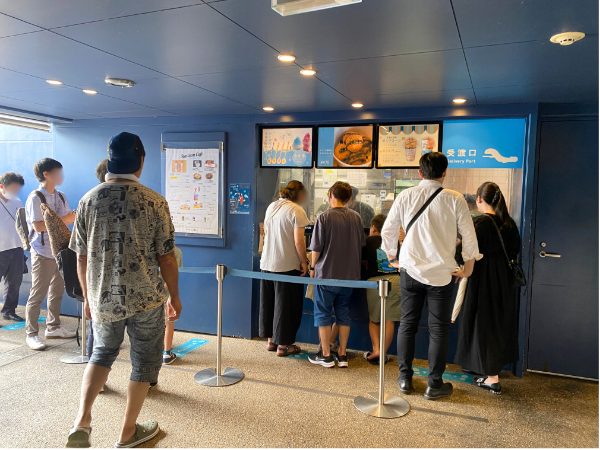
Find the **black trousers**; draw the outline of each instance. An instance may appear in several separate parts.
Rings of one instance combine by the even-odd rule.
[[[445,370],[448,346],[448,331],[451,318],[452,304],[451,300],[453,289],[452,283],[442,287],[426,285],[414,279],[402,269],[400,282],[401,316],[398,332],[398,350],[397,354],[400,370],[400,379],[411,379],[413,375],[412,365],[415,352],[415,338],[424,304],[427,304],[428,312],[429,347],[428,351],[429,369],[429,386],[439,387],[443,384],[442,377]]]
[[[0,299],[3,299],[4,303],[1,313],[14,313],[18,304],[19,292],[23,277],[24,265],[24,253],[21,247],[0,252],[0,280],[4,280],[5,285],[3,294]]]
[[[259,318],[259,336],[266,338],[272,338],[273,342],[279,345],[289,345],[295,342],[297,332],[301,323],[304,297],[304,285],[300,284],[261,280],[261,288]],[[287,272],[282,272],[277,274],[299,276],[301,272],[294,270]]]

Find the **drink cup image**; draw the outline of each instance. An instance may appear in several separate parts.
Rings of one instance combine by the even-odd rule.
[[[407,137],[404,142],[405,153],[405,157],[407,161],[414,161],[416,157],[417,141],[415,138],[411,137]]]

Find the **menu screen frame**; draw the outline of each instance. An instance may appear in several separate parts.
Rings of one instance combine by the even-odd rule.
[[[283,124],[281,125],[257,125],[257,131],[259,158],[259,167],[269,169],[280,169],[284,168],[291,169],[311,169],[315,166],[316,144],[316,126],[312,125],[291,125]],[[264,130],[275,130],[278,129],[311,129],[311,150],[310,165],[287,165],[267,164],[263,164],[263,148]]]
[[[378,124],[372,122],[364,123],[355,123],[329,124],[319,125],[315,127],[316,129],[315,136],[316,144],[314,153],[315,157],[315,167],[323,169],[341,169],[345,170],[366,169],[371,169],[375,167],[375,162],[377,153],[378,129]],[[372,138],[371,143],[371,161],[369,165],[345,166],[336,166],[334,162],[332,165],[326,165],[320,164],[320,158],[319,154],[321,149],[319,145],[320,141],[320,136],[323,129],[354,128],[354,127],[358,128],[367,127],[371,127],[371,134]]]
[[[375,168],[380,169],[404,169],[419,168],[419,158],[416,158],[412,164],[398,165],[384,165],[380,164],[379,157],[380,150],[379,145],[379,141],[381,136],[380,127],[403,126],[421,126],[438,125],[437,146],[432,152],[442,152],[443,128],[443,120],[429,120],[427,121],[403,122],[394,121],[392,122],[382,122],[377,124],[377,146],[376,144],[377,151]]]

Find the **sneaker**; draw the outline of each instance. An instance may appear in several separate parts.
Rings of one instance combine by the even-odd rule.
[[[24,320],[23,318],[15,313],[4,313],[3,315],[3,319],[8,321],[23,322]]]
[[[76,333],[65,328],[61,326],[61,327],[58,328],[54,330],[49,331],[51,330],[46,329],[45,333],[45,337],[48,339],[63,339],[74,338],[76,335]]]
[[[168,365],[174,362],[177,358],[176,354],[174,352],[170,351],[164,351],[163,354],[163,364]]]
[[[38,335],[33,335],[35,336],[27,336],[26,339],[26,343],[30,349],[35,350],[43,350],[46,348],[46,344],[44,342]]]
[[[336,354],[335,360],[336,358],[338,366],[338,367],[343,368],[348,368],[348,359],[347,355],[342,355]]]
[[[324,367],[331,368],[335,366],[335,361],[332,355],[326,356],[328,357],[323,356],[321,352],[317,352],[319,353],[310,354],[308,357],[309,362],[316,365],[320,365]]]

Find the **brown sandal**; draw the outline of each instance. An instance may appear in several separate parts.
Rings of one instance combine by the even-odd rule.
[[[278,350],[278,345],[272,342],[271,342],[267,344],[267,351],[272,352],[274,352]]]
[[[282,357],[284,357],[297,354],[302,352],[301,348],[299,346],[292,344],[293,345],[283,346],[278,346],[277,351],[277,356]]]

